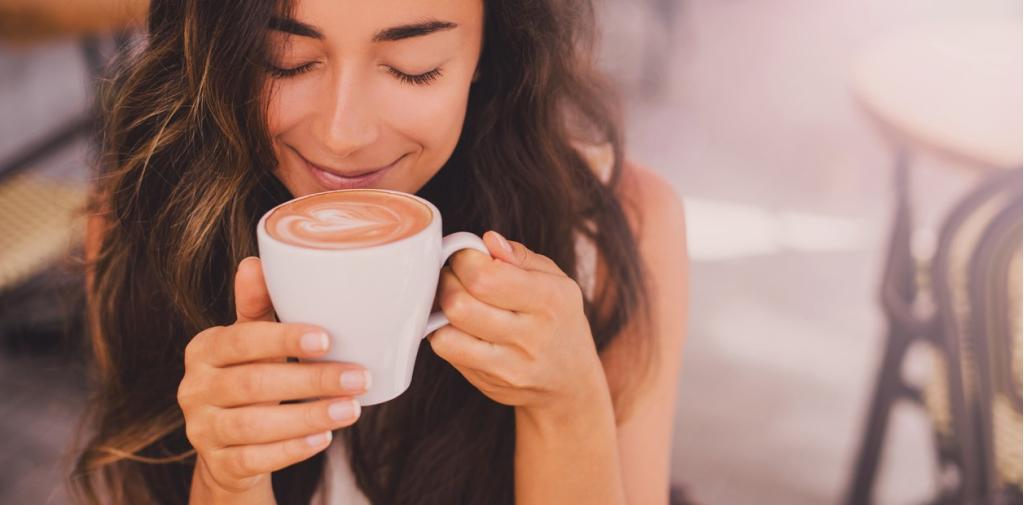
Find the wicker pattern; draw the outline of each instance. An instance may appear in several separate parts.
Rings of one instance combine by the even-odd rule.
[[[61,258],[81,240],[84,229],[84,222],[77,210],[84,206],[88,189],[86,184],[72,183],[37,175],[22,174],[0,184],[0,292],[27,279]]]
[[[951,227],[946,260],[937,264],[936,279],[943,276],[946,282],[936,281],[934,288],[947,295],[947,309],[951,316],[944,334],[947,342],[951,342],[959,359],[952,362],[944,352],[934,352],[935,366],[930,380],[924,387],[924,401],[932,420],[940,452],[955,458],[966,457],[962,452],[976,450],[969,455],[979,468],[977,488],[966,489],[967,497],[980,493],[987,496],[1013,488],[1018,494],[1022,484],[1022,426],[1021,401],[1022,391],[1021,250],[1020,193],[997,190],[987,198],[963,208],[962,221]],[[957,428],[955,397],[951,393],[951,367],[963,391],[963,416]]]
[[[1007,331],[1008,341],[998,349],[990,349],[990,354],[1009,352],[1011,356],[1001,363],[1009,364],[1009,370],[999,370],[1001,377],[996,378],[997,387],[992,406],[992,421],[995,468],[1001,482],[1015,485],[1018,489],[1022,487],[1022,474],[1024,470],[1022,449],[1024,442],[1021,431],[1024,424],[1021,411],[1022,381],[1022,344],[1022,292],[1022,253],[1019,247],[1010,259],[1008,272],[1005,283],[996,287],[1005,289],[1010,310]],[[998,391],[1000,382],[1007,390]]]

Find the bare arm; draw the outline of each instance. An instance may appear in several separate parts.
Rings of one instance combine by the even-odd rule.
[[[636,200],[642,203],[639,236],[641,253],[653,274],[650,299],[654,320],[651,335],[639,335],[629,327],[610,344],[600,357],[604,374],[600,383],[582,393],[575,405],[567,406],[560,416],[527,416],[516,411],[516,501],[518,505],[558,503],[619,504],[668,504],[669,468],[674,405],[686,316],[687,258],[682,204],[664,180],[645,169],[635,169],[636,191],[644,193]],[[609,391],[614,379],[637,372],[630,368],[630,348],[637,338],[652,339],[658,364],[650,380],[639,389],[629,418],[617,425]]]
[[[616,443],[615,423],[611,400],[606,384],[599,384],[592,388],[591,394],[581,394],[579,403],[573,406],[566,406],[565,415],[531,416],[516,411],[515,492],[517,505],[565,503],[575,503],[620,505],[626,503]]]
[[[652,340],[656,362],[655,372],[637,393],[629,417],[619,421],[617,429],[618,443],[623,480],[628,504],[669,504],[670,469],[673,422],[688,310],[688,261],[684,209],[682,203],[668,183],[647,169],[639,170],[645,194],[642,201],[649,202],[642,227],[640,250],[652,273],[651,279],[653,318],[653,334],[641,336]],[[632,339],[642,337],[628,332],[611,343],[601,356],[605,371],[610,380],[633,374],[628,357]]]

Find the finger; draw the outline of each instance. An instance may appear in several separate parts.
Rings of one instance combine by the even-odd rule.
[[[492,369],[503,360],[507,361],[511,358],[503,348],[468,334],[450,325],[445,325],[431,333],[428,339],[433,351],[440,357],[455,366],[476,369]]]
[[[496,344],[513,345],[527,329],[524,316],[512,311],[497,307],[482,301],[469,292],[449,267],[443,267],[439,282],[439,294],[437,298],[439,306],[452,325],[463,331],[479,338]]]
[[[493,256],[504,261],[526,270],[542,272],[554,275],[565,276],[561,268],[552,260],[546,256],[533,252],[521,243],[505,239],[502,235],[495,231],[490,230],[483,235],[484,241]],[[508,250],[502,243],[508,244]]]
[[[319,434],[263,444],[242,445],[217,449],[209,453],[219,466],[225,469],[238,479],[270,473],[295,464],[306,459],[326,448],[332,439],[332,434],[329,430]]]
[[[196,336],[186,349],[186,353],[190,352],[200,360],[216,367],[259,361],[280,360],[287,357],[315,357],[323,354],[330,345],[330,340],[324,330],[312,325],[258,321],[237,323],[227,327],[218,327],[218,331],[206,331]]]
[[[450,260],[450,268],[469,292],[480,300],[496,307],[519,312],[535,312],[545,309],[552,301],[554,286],[568,278],[539,271],[526,270],[499,259],[490,258],[478,251],[466,249],[454,254]]]
[[[298,400],[320,397],[355,396],[363,394],[369,389],[370,376],[364,367],[353,363],[323,362],[300,362],[296,363],[258,363],[225,368],[218,371],[211,385],[211,403],[220,407],[235,407],[275,401]]]
[[[317,434],[351,425],[357,420],[360,414],[360,404],[352,398],[331,398],[316,401],[268,406],[252,406],[224,409],[218,411],[211,419],[215,446],[220,447],[268,443]]]
[[[266,285],[261,262],[259,258],[251,256],[240,261],[235,277],[234,287],[236,314],[236,320],[240,322],[253,321],[274,321],[274,311]]]

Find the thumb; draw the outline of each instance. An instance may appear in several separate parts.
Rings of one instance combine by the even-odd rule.
[[[238,322],[257,321],[275,321],[273,307],[266,286],[260,259],[251,255],[240,262],[235,277],[234,286],[236,317]]]

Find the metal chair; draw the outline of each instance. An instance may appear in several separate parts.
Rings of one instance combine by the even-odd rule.
[[[1009,322],[1016,318],[1018,343],[1020,314],[1005,303],[1009,292],[993,298],[992,287],[1020,289],[1020,278],[1010,277],[1010,260],[1020,255],[1021,174],[1017,171],[992,177],[963,200],[951,214],[944,227],[931,269],[931,291],[936,304],[934,344],[941,350],[936,356],[938,372],[925,388],[925,402],[933,421],[943,486],[936,501],[940,503],[1002,503],[995,496],[995,491],[1020,494],[1020,477],[997,484],[995,453],[992,446],[993,434],[992,411],[996,406],[989,375],[995,372],[994,363],[1002,365],[998,373],[1005,376],[1014,366],[1001,358],[991,359],[994,351],[1003,356],[1019,355],[1019,347],[1013,348]],[[1020,382],[1015,389],[1007,380],[1000,393],[1016,397],[1016,427],[1020,430]],[[1018,443],[1015,459],[1022,457]],[[1006,241],[1015,234],[1017,242]],[[1021,372],[1018,359],[1017,376]]]
[[[993,174],[958,203],[946,219],[925,282],[917,284],[904,261],[891,262],[883,289],[883,304],[892,321],[854,477],[845,502],[851,504],[869,504],[889,415],[895,402],[905,399],[926,409],[933,421],[941,486],[932,504],[1001,503],[995,495],[1020,496],[1020,479],[1007,478],[1013,471],[997,473],[995,469],[1021,459],[1019,442],[1014,453],[1001,443],[997,459],[994,426],[997,418],[1001,434],[1020,432],[1020,361],[1009,356],[1020,356],[1020,312],[1015,312],[1009,301],[1012,293],[1020,291],[1020,275],[1010,276],[1011,265],[1020,263],[1021,171]],[[900,372],[909,347],[922,342],[935,351],[936,372],[924,387],[907,382]],[[910,301],[924,298],[933,301],[933,308],[922,314]]]
[[[889,326],[882,363],[879,369],[861,443],[844,502],[853,505],[870,503],[890,412],[896,401],[909,401],[926,409],[932,418],[937,443],[940,486],[933,503],[995,503],[992,493],[979,492],[985,486],[1014,494],[1013,486],[991,481],[992,453],[984,449],[991,441],[993,420],[979,412],[992,410],[993,396],[977,389],[992,363],[1006,363],[990,359],[981,362],[973,347],[1006,351],[1005,338],[973,330],[993,315],[994,298],[971,297],[971,285],[992,286],[1008,279],[1008,263],[993,267],[993,259],[980,260],[987,268],[971,267],[971,257],[1004,258],[991,251],[996,250],[1005,255],[1006,243],[997,241],[994,227],[1005,211],[1020,213],[1021,155],[1018,111],[1011,105],[1020,99],[1019,87],[1002,75],[1014,76],[1020,62],[1005,50],[1014,46],[1020,35],[1020,23],[1003,19],[919,27],[882,40],[863,53],[855,73],[855,93],[885,135],[898,146],[895,175],[896,207],[881,291],[881,303]],[[909,152],[917,150],[938,153],[976,171],[981,183],[957,202],[942,224],[937,247],[928,258],[914,256],[911,250],[912,221],[909,193]],[[901,372],[909,348],[919,344],[934,353],[937,371],[924,386],[907,382]],[[1002,314],[1021,318],[1003,303]],[[1019,400],[1011,410],[1021,411]]]

